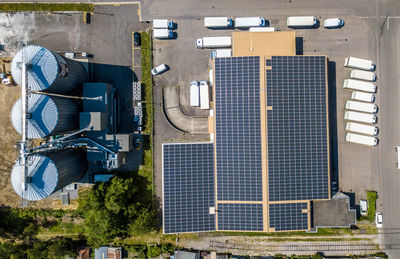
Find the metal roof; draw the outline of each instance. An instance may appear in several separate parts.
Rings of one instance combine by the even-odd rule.
[[[57,186],[59,178],[59,174],[55,164],[49,157],[42,155],[37,154],[29,157],[28,160],[28,176],[32,178],[31,182],[27,183],[26,189],[27,190],[23,189],[22,183],[26,180],[23,177],[23,173],[24,167],[18,164],[19,163],[15,164],[11,173],[11,183],[16,193],[21,197],[27,200],[31,200],[32,201],[44,199],[54,192]]]
[[[49,135],[56,128],[59,118],[59,113],[58,108],[53,100],[49,97],[45,95],[39,94],[31,94],[28,98],[28,107],[27,112],[31,114],[31,118],[27,120],[27,128],[28,138],[41,138]],[[20,98],[14,105],[11,112],[11,120],[13,125],[17,132],[21,134],[22,130],[22,121],[21,102]]]
[[[22,70],[21,66],[22,62],[26,63],[32,65],[27,71],[28,76],[27,80],[29,89],[32,91],[41,91],[49,88],[58,77],[59,71],[58,61],[55,55],[49,50],[45,48],[40,46],[31,45],[23,48],[16,54],[12,61],[11,67],[11,71],[13,78],[18,85],[21,85],[22,79]]]

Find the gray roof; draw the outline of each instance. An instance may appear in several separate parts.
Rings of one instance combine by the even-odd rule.
[[[197,252],[180,251],[175,251],[174,253],[175,259],[198,259],[200,258],[200,254]]]

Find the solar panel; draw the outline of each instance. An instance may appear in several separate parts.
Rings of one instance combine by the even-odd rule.
[[[262,204],[233,204],[221,203],[217,205],[218,225],[218,229],[221,230],[249,231],[263,231],[263,210]]]
[[[215,214],[210,214],[210,207],[215,207],[214,188],[214,168],[213,143],[203,143],[189,144],[163,144],[163,205],[164,233],[194,232],[215,230]]]
[[[308,213],[302,212],[302,211],[307,209],[307,203],[288,203],[286,204],[269,204],[269,218],[270,228],[274,228],[276,232],[277,231],[298,230],[308,230]]]
[[[272,110],[267,111],[268,167],[269,201],[321,199],[329,199],[328,167],[329,169],[328,153],[326,85],[326,56],[273,56],[270,62],[272,68],[266,70],[267,92],[267,105],[272,106]]]
[[[217,196],[217,200],[223,200],[258,201],[262,200],[262,176],[261,153],[260,93],[260,57],[232,57],[230,58],[215,58],[215,111],[216,143]]]

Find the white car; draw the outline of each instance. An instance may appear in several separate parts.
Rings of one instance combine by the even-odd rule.
[[[157,75],[161,73],[166,71],[167,70],[167,66],[164,64],[162,64],[156,67],[151,70],[152,75]]]
[[[327,28],[339,28],[343,26],[344,25],[344,21],[342,19],[338,18],[332,18],[324,20],[324,27]]]
[[[378,228],[382,228],[383,224],[383,217],[382,213],[378,212],[376,212],[375,219],[376,227]]]
[[[360,213],[362,216],[366,216],[367,215],[367,211],[368,207],[367,204],[367,200],[363,199],[361,199],[360,202]]]

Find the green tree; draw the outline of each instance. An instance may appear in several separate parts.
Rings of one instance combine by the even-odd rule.
[[[148,233],[157,230],[159,224],[157,216],[155,212],[156,211],[151,211],[147,209],[142,209],[138,215],[130,226],[130,232],[134,235]]]

